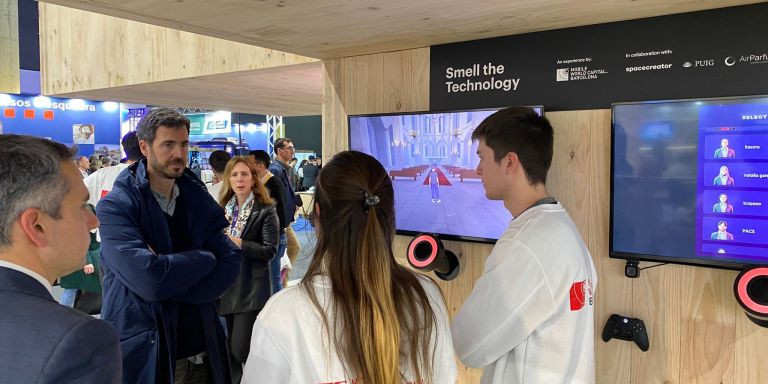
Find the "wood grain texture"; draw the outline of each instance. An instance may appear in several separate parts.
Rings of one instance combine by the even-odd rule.
[[[623,261],[608,258],[610,150],[610,110],[558,112],[545,113],[554,129],[553,161],[547,180],[548,192],[562,203],[579,229],[582,236],[589,249],[598,274],[597,288],[595,298],[596,306],[595,329],[596,376],[601,383],[603,378],[611,378],[605,382],[624,383],[629,382],[631,368],[630,349],[618,342],[604,343],[601,338],[602,327],[612,313],[623,313],[632,296],[632,288],[623,275]]]
[[[294,116],[319,115],[322,109],[322,64],[318,62],[280,66],[262,69],[233,72],[122,86],[58,94],[58,96],[94,100],[108,100],[132,103],[222,110],[249,113]]]
[[[624,261],[609,258],[610,110],[547,112],[555,131],[553,164],[548,177],[548,189],[566,208],[579,229],[592,255],[598,274],[595,329],[596,382],[609,384],[682,383],[768,383],[768,364],[761,364],[761,357],[768,356],[768,331],[751,323],[735,303],[732,287],[736,272],[686,266],[668,265],[642,271],[638,279],[624,278]],[[325,157],[347,148],[347,114],[374,113],[425,110],[428,103],[428,89],[414,87],[415,95],[404,95],[411,77],[417,78],[423,69],[390,64],[394,62],[406,63],[422,53],[415,50],[380,54],[323,61],[324,93],[323,112]],[[462,273],[452,282],[440,282],[450,313],[455,314],[482,273],[485,260],[492,249],[490,245],[454,242],[446,242],[446,248],[462,255]],[[646,324],[651,342],[651,350],[642,353],[633,343],[616,340],[605,343],[599,336],[608,317],[615,313],[642,318]],[[480,371],[460,366],[460,383],[479,383]],[[405,264],[404,253],[410,238],[398,236],[395,241],[395,252],[400,262]],[[644,267],[653,263],[640,263]]]
[[[254,70],[314,62],[316,59],[196,34],[40,2],[40,32],[42,88],[44,94],[70,94],[74,92],[124,86],[250,70]]]
[[[142,22],[323,59],[336,58],[402,50],[453,42],[464,41],[670,14],[759,2],[759,0],[654,0],[634,1],[598,0],[584,1],[562,0],[488,0],[480,3],[461,0],[427,0],[423,1],[395,0],[384,2],[376,0],[341,1],[337,0],[292,1],[278,0],[190,0],[178,1],[156,0],[45,0],[52,3]]]
[[[18,0],[0,0],[0,93],[9,93],[18,94],[20,91],[20,75],[18,23]]]

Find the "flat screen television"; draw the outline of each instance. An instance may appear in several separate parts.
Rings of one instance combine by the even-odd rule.
[[[610,234],[610,256],[615,258],[658,261],[733,269],[740,269],[748,265],[768,265],[768,96],[711,99],[625,103],[614,104],[612,108],[612,138]]]
[[[349,148],[369,154],[378,159],[390,175],[395,190],[396,220],[397,234],[414,235],[421,233],[433,233],[444,239],[492,243],[496,241],[507,227],[511,217],[501,201],[491,201],[486,198],[482,183],[476,171],[479,160],[476,154],[478,143],[471,140],[472,131],[486,118],[500,109],[367,115],[349,116]],[[538,106],[533,108],[541,115],[543,108]]]

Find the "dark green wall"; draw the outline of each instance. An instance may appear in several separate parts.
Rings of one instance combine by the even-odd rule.
[[[294,140],[294,144],[297,150],[309,150],[313,151],[319,155],[322,153],[322,119],[320,115],[314,116],[306,116],[284,117],[283,120],[286,136]]]

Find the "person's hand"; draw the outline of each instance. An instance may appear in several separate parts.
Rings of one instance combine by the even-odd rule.
[[[94,273],[95,270],[93,264],[86,264],[83,269],[84,273],[89,275],[90,274]]]
[[[239,248],[242,248],[242,241],[240,238],[231,236],[232,235],[227,235],[232,242]]]

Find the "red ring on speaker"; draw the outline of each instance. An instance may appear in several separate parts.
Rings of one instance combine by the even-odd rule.
[[[737,286],[737,296],[738,298],[744,306],[758,314],[768,314],[768,306],[759,304],[750,298],[747,292],[747,287],[750,281],[756,277],[761,276],[768,276],[768,268],[764,267],[759,268],[755,268],[747,271],[741,275],[740,275]]]
[[[437,256],[438,250],[438,246],[437,242],[435,238],[429,235],[422,235],[415,237],[410,244],[408,251],[408,257],[409,261],[414,267],[419,268],[423,268],[428,266],[434,261]],[[419,243],[427,241],[432,247],[432,252],[428,258],[423,261],[419,261],[414,255],[415,248]]]

